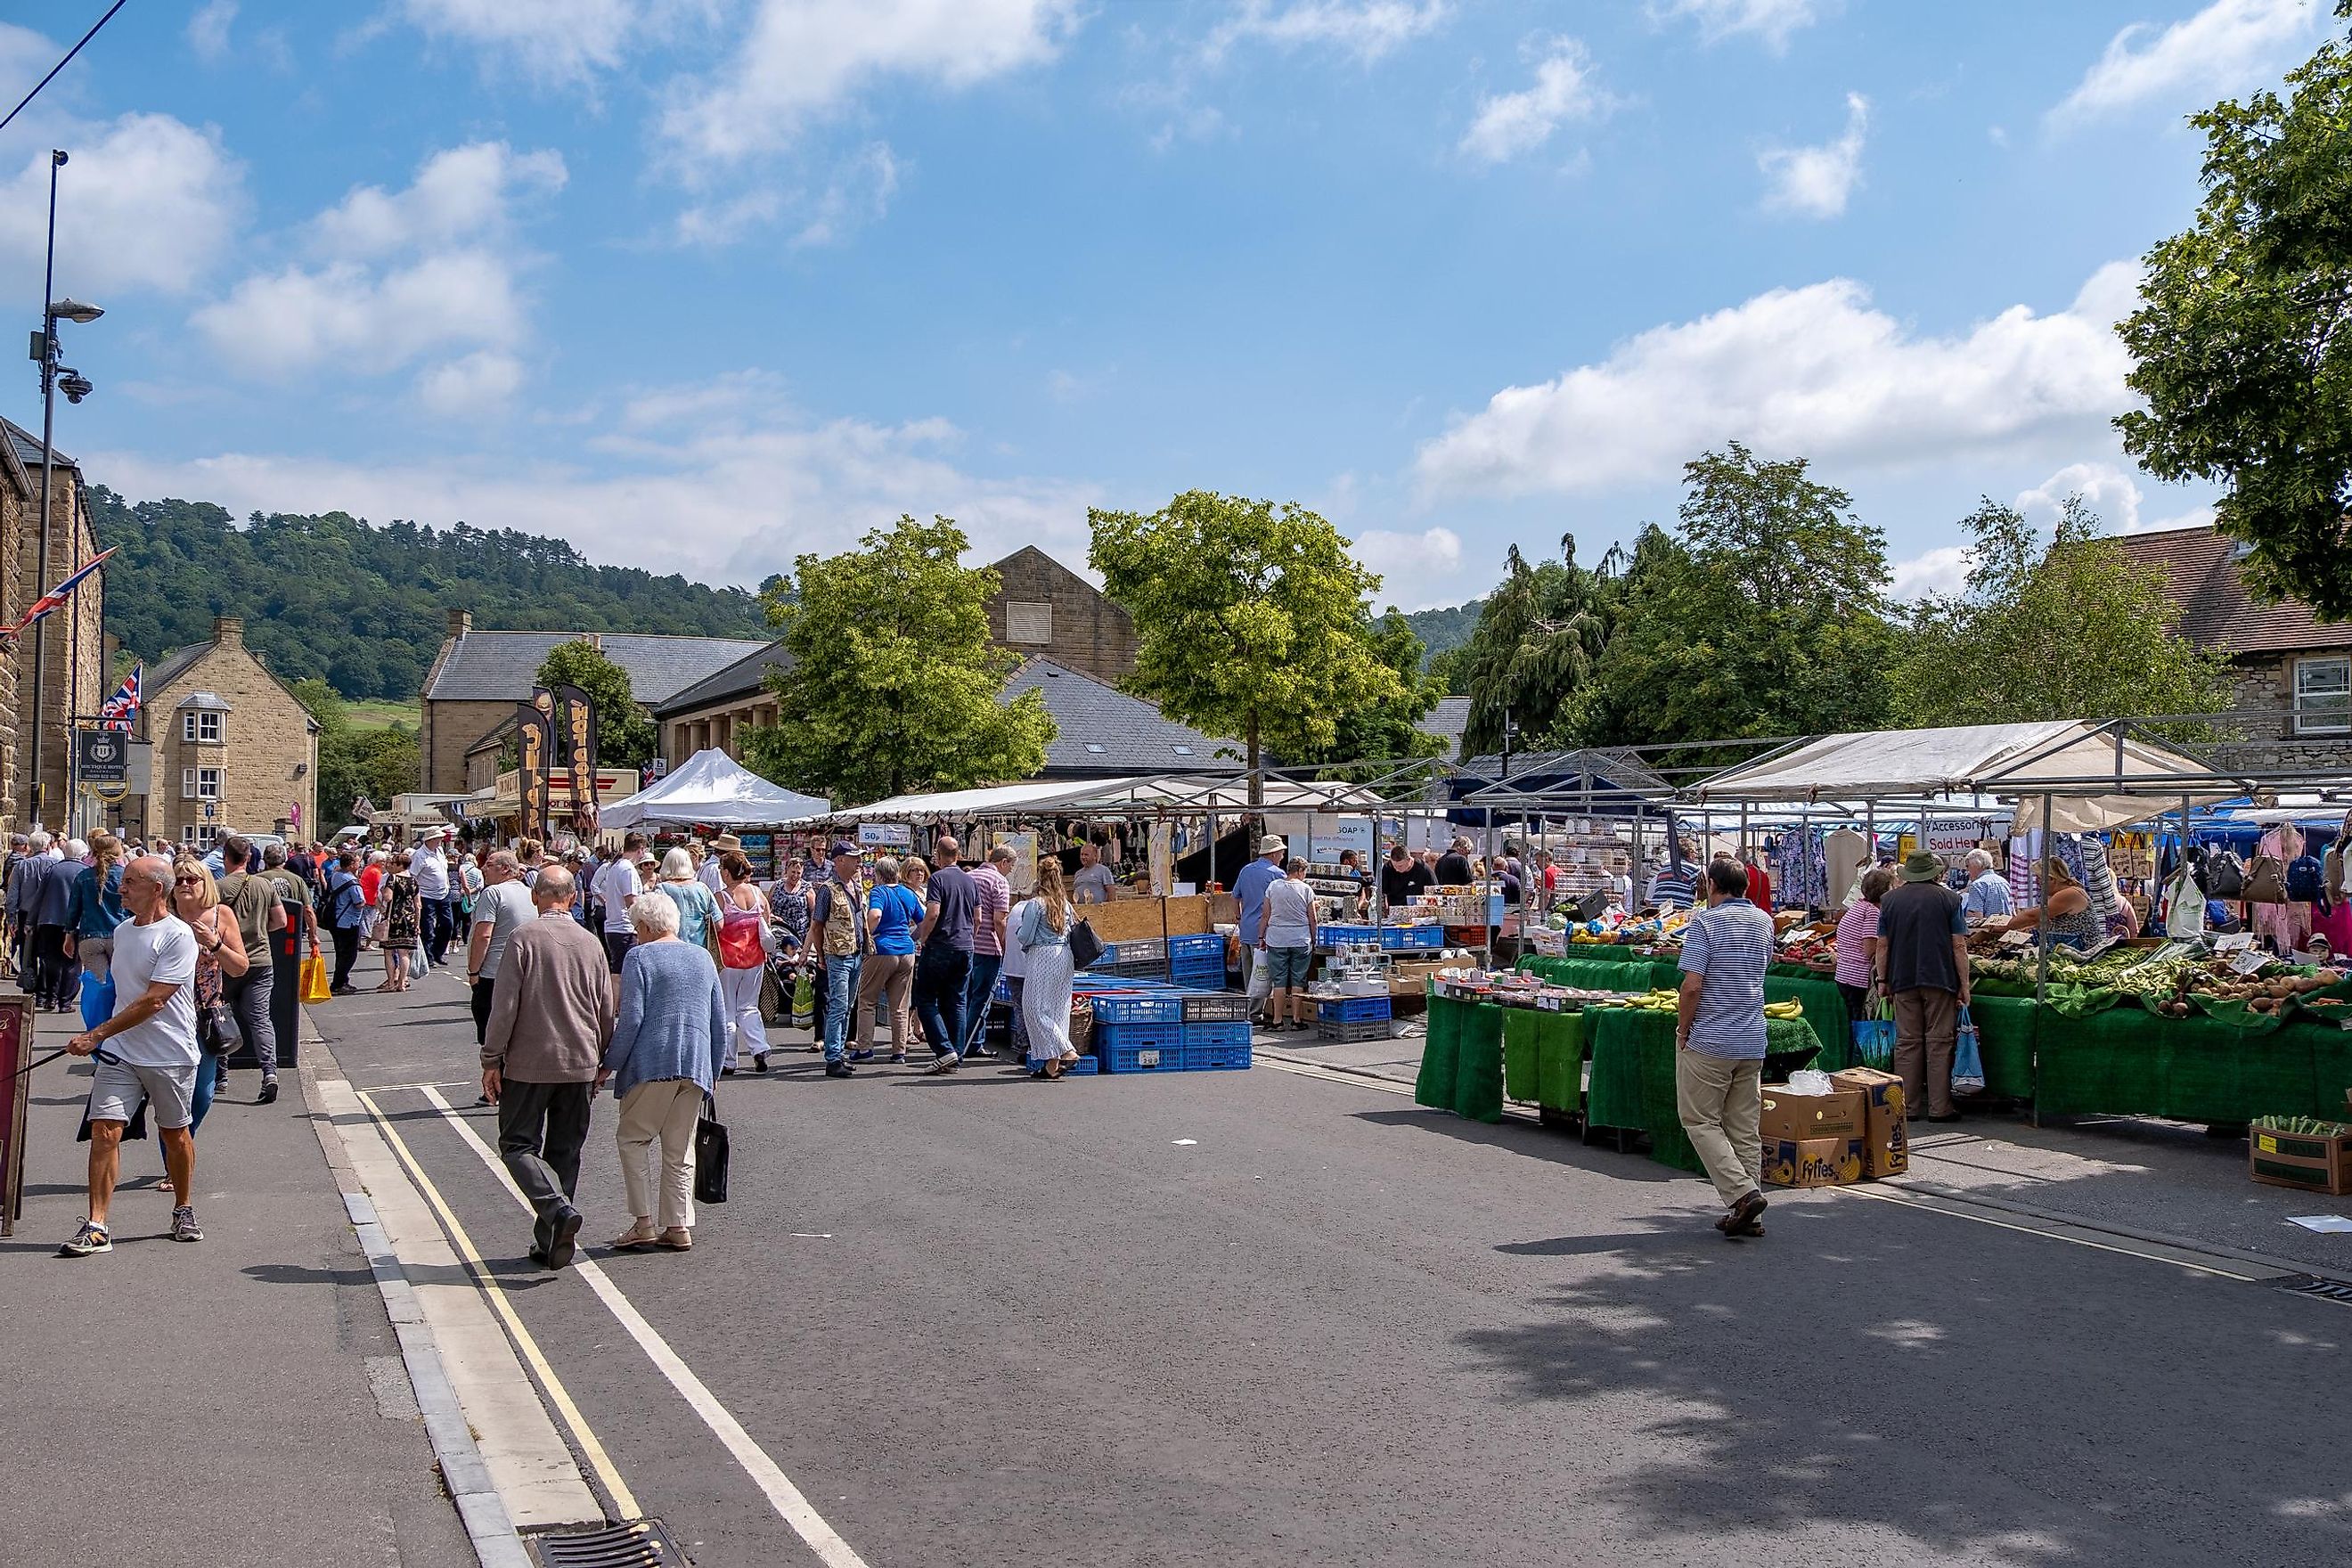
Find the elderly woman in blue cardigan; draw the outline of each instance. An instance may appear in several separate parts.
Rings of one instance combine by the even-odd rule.
[[[616,1024],[596,1083],[612,1080],[621,1108],[617,1144],[633,1226],[610,1244],[615,1250],[688,1249],[692,1244],[693,1144],[699,1110],[728,1052],[729,1028],[717,967],[704,947],[678,941],[678,904],[657,891],[633,899],[626,911],[636,939],[623,963]],[[658,1184],[653,1144],[659,1140]]]

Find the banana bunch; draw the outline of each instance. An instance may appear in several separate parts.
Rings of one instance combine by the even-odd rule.
[[[1767,1019],[1795,1019],[1803,1016],[1801,1004],[1794,1000],[1768,1003],[1763,1010]]]
[[[1644,994],[1627,998],[1613,1005],[1634,1010],[1674,1014],[1678,1008],[1679,993],[1673,990],[1654,990]],[[1794,1019],[1803,1016],[1801,1005],[1797,1000],[1767,1003],[1763,1011],[1768,1019]]]

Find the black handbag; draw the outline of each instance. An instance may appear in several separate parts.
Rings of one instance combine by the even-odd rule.
[[[727,1129],[716,1117],[715,1097],[706,1092],[704,1110],[698,1120],[694,1142],[695,1170],[693,1196],[698,1204],[721,1205],[727,1202],[730,1147]]]
[[[225,1058],[234,1054],[242,1045],[242,1034],[233,1011],[225,1000],[216,999],[199,1006],[198,1037],[202,1050],[208,1055]]]
[[[1071,927],[1067,939],[1074,968],[1079,970],[1089,968],[1102,957],[1105,946],[1086,918],[1078,918]]]

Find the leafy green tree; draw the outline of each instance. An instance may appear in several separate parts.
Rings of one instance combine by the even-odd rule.
[[[1594,679],[1572,727],[1586,743],[1622,744],[1742,739],[1870,729],[1888,710],[1885,670],[1895,641],[1885,595],[1889,577],[1882,532],[1853,519],[1847,492],[1811,480],[1805,459],[1764,462],[1738,442],[1688,463],[1677,535],[1645,530],[1626,574],[1620,619],[1594,667]]]
[[[2137,364],[2128,381],[2147,405],[2117,419],[2126,449],[2163,479],[2201,478],[2228,487],[2215,509],[2220,530],[2252,546],[2243,572],[2258,593],[2304,597],[2326,617],[2352,617],[2352,47],[2333,39],[2286,78],[2288,99],[2268,90],[2191,117],[2209,140],[2201,177],[2208,192],[2193,226],[2148,252],[2138,309],[2119,329]],[[2352,0],[2338,0],[2337,16],[2352,16]]]
[[[1041,693],[1028,690],[1008,704],[999,702],[1003,684],[1022,661],[990,640],[985,604],[1001,584],[997,573],[960,564],[969,541],[946,517],[923,525],[908,515],[888,531],[869,531],[858,550],[832,557],[799,556],[791,583],[778,582],[767,595],[768,612],[793,658],[770,679],[779,696],[779,723],[751,732],[746,742],[746,763],[775,782],[842,803],[875,800],[911,791],[951,789],[1028,778],[1039,772],[1055,731]]]
[[[576,639],[558,645],[546,657],[534,678],[537,685],[551,689],[563,683],[576,686],[588,695],[595,715],[598,761],[602,767],[640,768],[654,755],[658,741],[657,727],[649,711],[634,700],[628,672],[586,639]]]
[[[1392,608],[1370,627],[1373,655],[1397,677],[1401,696],[1341,716],[1336,722],[1333,742],[1318,752],[1295,758],[1301,763],[1385,762],[1439,755],[1446,749],[1443,739],[1422,732],[1417,727],[1444,692],[1444,685],[1425,668],[1424,647],[1407,617]]]
[[[1622,590],[1612,569],[1618,557],[1613,551],[1599,570],[1578,565],[1573,536],[1562,536],[1562,560],[1528,564],[1515,543],[1507,550],[1505,580],[1485,598],[1480,617],[1457,662],[1463,689],[1472,700],[1463,746],[1465,756],[1500,752],[1507,721],[1517,722],[1522,748],[1568,743],[1572,737],[1578,697],[1592,679],[1595,666],[1615,626]]]
[[[1139,637],[1138,667],[1124,685],[1186,723],[1244,740],[1256,801],[1265,749],[1293,758],[1321,756],[1336,744],[1342,723],[1414,699],[1396,669],[1383,659],[1367,603],[1381,580],[1355,563],[1347,542],[1328,521],[1304,508],[1196,491],[1181,494],[1155,514],[1090,510],[1092,565],[1103,575],[1108,595],[1129,611]]]
[[[2070,497],[2047,543],[2021,513],[1987,500],[1960,525],[1971,539],[1969,575],[1958,595],[1928,596],[1916,606],[1888,682],[1897,721],[1919,726],[2219,711],[2231,703],[2226,656],[2205,652],[2165,629],[2174,612],[2163,567],[2134,563],[2077,497]]]
[[[328,681],[313,677],[291,682],[291,691],[320,724],[318,792],[319,829],[326,832],[352,820],[352,805],[363,795],[379,807],[388,806],[394,795],[420,788],[421,757],[417,736],[404,725],[395,724],[383,730],[362,730],[352,726],[344,703]]]

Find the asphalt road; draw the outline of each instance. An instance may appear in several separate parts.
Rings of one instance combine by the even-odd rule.
[[[776,1077],[724,1085],[735,1201],[703,1214],[692,1254],[601,1257],[607,1277],[866,1563],[1339,1564],[1822,1562],[2179,1564],[2352,1557],[2346,1306],[1843,1192],[1776,1200],[1762,1242],[1727,1244],[1707,1226],[1712,1198],[1699,1182],[1530,1126],[1466,1124],[1373,1087],[1276,1070],[1042,1083],[979,1068],[938,1080],[884,1070],[830,1083],[797,1051]],[[373,1093],[478,1244],[622,1477],[704,1565],[815,1562],[739,1462],[583,1278],[530,1267],[524,1212],[421,1089]],[[442,973],[405,996],[340,999],[317,1019],[358,1088],[470,1080],[475,1055],[459,983]],[[582,1181],[591,1241],[625,1226],[605,1099]],[[493,1142],[491,1118],[455,1086],[442,1091]]]

